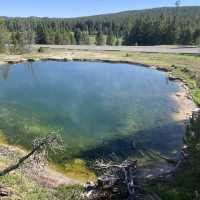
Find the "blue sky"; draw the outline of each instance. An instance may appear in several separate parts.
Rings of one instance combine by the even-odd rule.
[[[127,10],[132,10],[157,7],[168,6],[174,6],[175,0],[0,0],[0,16],[29,16],[52,17],[71,17],[84,16],[122,11]],[[182,0],[182,5],[200,5],[200,0]]]

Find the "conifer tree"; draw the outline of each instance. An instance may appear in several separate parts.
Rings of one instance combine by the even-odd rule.
[[[0,17],[0,52],[5,52],[6,50],[6,45],[10,44],[9,43],[10,35],[6,27],[5,28],[5,23],[4,19],[1,19]]]
[[[104,36],[102,32],[98,32],[96,36],[96,45],[105,45],[105,40]]]

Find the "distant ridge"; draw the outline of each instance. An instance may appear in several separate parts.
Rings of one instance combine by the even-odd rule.
[[[70,18],[64,18],[46,17],[39,17],[35,16],[25,17],[17,17],[0,16],[7,19],[11,19],[15,18],[20,19],[28,18],[43,19],[58,19],[72,20],[82,20],[102,18],[122,17],[123,18],[136,16],[140,15],[155,14],[153,15],[167,14],[171,14],[175,12],[177,8],[175,7],[159,7],[157,8],[152,8],[137,10],[130,10],[113,13],[103,14],[87,16],[83,16]],[[200,15],[200,6],[183,6],[178,8],[181,15],[184,15],[184,13],[188,13],[188,11],[190,15]]]

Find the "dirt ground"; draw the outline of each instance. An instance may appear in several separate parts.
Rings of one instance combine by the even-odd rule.
[[[79,50],[98,51],[119,51],[136,52],[163,53],[173,53],[196,54],[200,54],[200,47],[194,46],[183,46],[171,45],[153,46],[104,46],[86,45],[35,45],[36,48],[41,47],[39,46],[46,47],[55,48],[59,49],[62,48],[69,50]]]

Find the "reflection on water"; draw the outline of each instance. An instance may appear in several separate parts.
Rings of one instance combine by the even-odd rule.
[[[27,63],[12,65],[0,65],[0,129],[8,136],[8,140],[12,143],[22,144],[26,146],[30,145],[30,140],[38,135],[46,134],[52,130],[59,130],[64,138],[68,154],[81,153],[99,148],[104,144],[114,145],[114,141],[126,139],[138,132],[138,138],[141,131],[150,136],[150,142],[155,141],[155,137],[159,137],[159,131],[152,135],[150,131],[173,123],[170,114],[176,110],[176,105],[170,98],[170,94],[177,91],[178,87],[175,83],[166,81],[165,73],[142,67],[125,64],[96,63],[88,62],[65,62],[43,61],[41,62]],[[171,137],[165,133],[165,143]],[[177,140],[177,145],[181,142]]]
[[[1,74],[0,78],[4,80],[7,80],[9,75],[10,69],[10,65],[8,64],[3,64],[5,65],[1,65],[0,70],[0,76]]]

